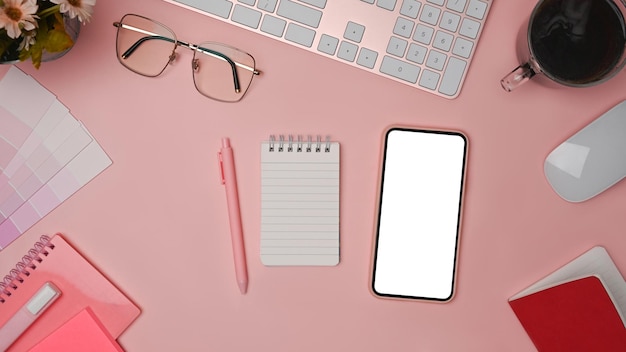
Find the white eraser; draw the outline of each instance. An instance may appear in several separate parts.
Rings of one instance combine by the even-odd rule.
[[[59,296],[60,292],[54,285],[47,281],[39,290],[28,302],[26,305],[27,310],[32,314],[36,315],[45,307],[52,302],[55,298]]]

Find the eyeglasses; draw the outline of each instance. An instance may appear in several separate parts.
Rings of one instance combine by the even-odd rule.
[[[179,41],[173,31],[164,25],[148,18],[133,14],[125,14],[120,21],[112,24],[117,27],[116,48],[117,58],[121,64],[133,72],[150,77],[155,77],[161,74],[176,58],[176,47],[181,46],[194,51],[192,66],[194,85],[201,94],[212,99],[225,102],[236,102],[242,99],[249,87],[254,76],[261,73],[255,69],[255,60],[251,55],[224,44],[212,42],[204,42],[197,45]]]

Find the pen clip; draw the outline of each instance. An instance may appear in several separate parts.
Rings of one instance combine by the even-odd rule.
[[[218,163],[220,175],[220,181],[222,185],[225,185],[225,179],[223,165],[223,160],[221,151],[217,153],[218,159]]]

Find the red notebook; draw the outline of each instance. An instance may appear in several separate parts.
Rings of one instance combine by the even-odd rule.
[[[60,291],[60,295],[21,335],[10,347],[7,351],[25,351],[32,347],[85,308],[90,307],[94,314],[113,338],[117,338],[140,314],[139,308],[58,234],[50,238],[44,236],[11,272],[0,286],[0,330],[21,310],[46,282],[52,283]]]
[[[605,352],[618,351],[626,351],[626,324],[623,313],[626,309],[626,283],[603,247],[595,247],[530,287],[509,299],[509,304],[538,350],[543,351],[601,351]]]
[[[90,308],[86,308],[56,330],[28,352],[83,352],[87,351],[92,352],[124,352],[122,348],[99,321]]]

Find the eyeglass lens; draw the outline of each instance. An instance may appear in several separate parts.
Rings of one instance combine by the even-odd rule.
[[[198,45],[198,49],[194,52],[193,71],[194,83],[198,91],[207,96],[226,101],[235,101],[240,100],[250,85],[254,75],[254,69],[255,63],[253,57],[246,53],[222,44],[216,43],[206,42]],[[235,70],[236,74],[232,71]]]
[[[159,75],[175,57],[175,50],[178,45],[194,50],[192,65],[194,83],[197,90],[202,94],[213,99],[228,102],[237,102],[243,97],[251,83],[253,76],[258,73],[255,69],[254,57],[235,48],[223,44],[211,42],[205,42],[198,45],[191,45],[177,40],[175,35],[170,29],[159,23],[147,18],[138,15],[126,14],[118,24],[116,47],[117,57],[121,64],[132,71],[142,75],[153,77]]]
[[[157,76],[166,68],[176,47],[176,36],[171,30],[149,19],[143,17],[132,15],[125,15],[118,28],[116,44],[117,57],[122,65],[139,74],[152,77]]]

